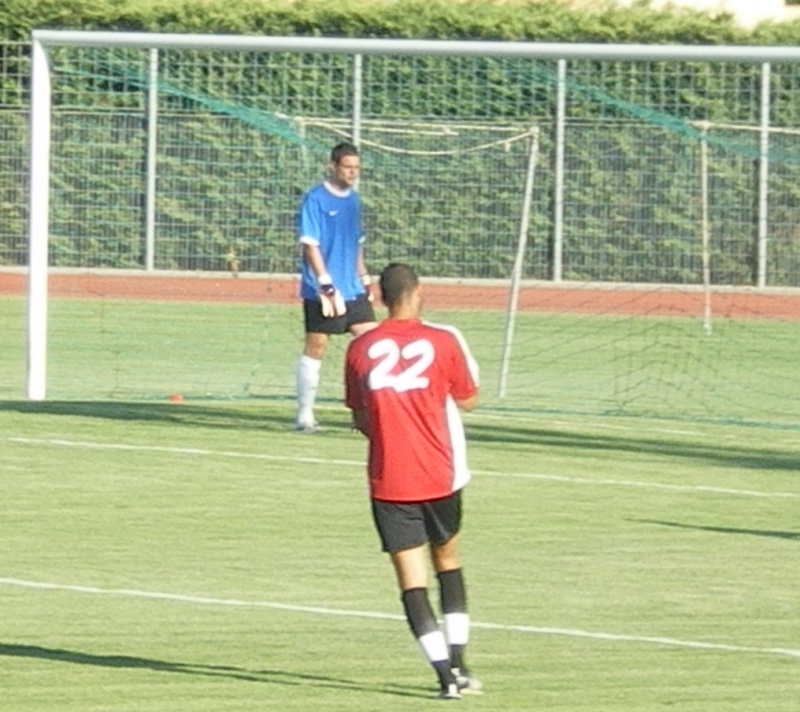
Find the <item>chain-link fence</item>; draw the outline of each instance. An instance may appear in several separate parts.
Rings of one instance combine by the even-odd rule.
[[[153,397],[177,385],[191,397],[289,396],[303,329],[296,308],[167,304],[109,298],[54,300],[48,325],[46,278],[49,265],[86,268],[79,277],[98,276],[94,268],[132,268],[146,277],[167,269],[176,291],[182,288],[171,271],[223,270],[235,258],[241,273],[296,273],[298,257],[294,221],[301,194],[325,174],[330,147],[345,138],[361,145],[368,260],[377,271],[390,259],[411,262],[424,277],[456,277],[472,307],[451,315],[470,337],[482,366],[487,405],[561,412],[797,423],[797,331],[791,304],[775,318],[774,300],[796,294],[800,282],[797,219],[797,65],[793,59],[771,64],[765,47],[752,57],[698,58],[701,49],[667,47],[659,59],[622,46],[610,49],[626,58],[602,59],[598,47],[563,46],[564,55],[541,56],[541,47],[493,43],[410,43],[369,44],[306,39],[302,50],[262,46],[271,39],[216,37],[217,47],[202,49],[205,38],[182,36],[192,47],[147,45],[141,36],[66,33],[78,43],[50,43],[48,66],[40,47],[33,55],[29,303],[28,396],[43,399],[49,363],[50,386],[61,397]],[[6,90],[4,116],[17,117],[18,140],[5,142],[2,190],[19,197],[1,204],[20,218],[4,221],[4,263],[25,265],[24,187],[28,174],[26,89]],[[482,288],[515,285],[505,316]],[[319,396],[340,401],[341,380],[327,378]],[[337,340],[325,367],[338,374],[344,341]],[[19,46],[17,82],[27,81],[27,48]],[[731,304],[721,294],[768,299]]]
[[[329,148],[339,139],[358,140],[364,153],[362,186],[373,256],[408,260],[428,275],[507,278],[518,240],[532,131],[536,130],[539,148],[524,267],[525,278],[685,284],[702,283],[702,232],[708,226],[712,284],[800,287],[800,238],[797,231],[800,150],[795,128],[800,110],[798,65],[740,61],[541,59],[526,57],[367,54],[363,56],[328,52],[239,51],[70,46],[51,49],[53,78],[50,263],[59,266],[222,270],[233,251],[243,272],[295,272],[294,216],[300,193],[323,174]],[[24,265],[27,158],[28,46],[5,45],[0,95],[0,263]],[[705,169],[700,159],[703,144],[710,154]],[[701,213],[706,184],[708,215]]]

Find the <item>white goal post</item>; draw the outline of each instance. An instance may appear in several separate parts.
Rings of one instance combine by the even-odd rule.
[[[50,240],[51,110],[52,97],[50,51],[59,47],[104,48],[133,48],[155,50],[228,50],[246,52],[328,53],[352,56],[358,64],[365,55],[398,55],[544,59],[559,62],[559,75],[563,76],[563,63],[569,60],[589,60],[706,61],[759,63],[800,62],[800,51],[793,47],[763,47],[569,44],[522,42],[487,42],[337,38],[232,36],[35,30],[32,34],[32,59],[30,153],[28,343],[27,397],[35,401],[45,400],[47,391],[48,309],[48,253]],[[553,245],[553,282],[562,280],[560,223],[556,218]],[[509,329],[513,329],[513,316],[520,280],[522,259],[518,256],[510,283]],[[555,195],[551,198],[557,213],[563,204],[563,153],[555,165]],[[763,268],[766,235],[760,235],[758,264]],[[762,179],[760,201],[765,212],[766,174]],[[764,125],[762,133],[763,151],[767,150],[769,127]],[[524,250],[527,229],[520,229],[520,250]],[[558,88],[562,107],[564,87],[562,80]],[[563,135],[563,115],[556,119]],[[507,332],[506,350],[510,349],[511,332]],[[531,159],[531,185],[536,157]],[[526,213],[521,219],[526,227],[529,217]],[[759,285],[763,287],[763,274],[759,274]],[[358,136],[358,126],[353,126],[353,135]]]

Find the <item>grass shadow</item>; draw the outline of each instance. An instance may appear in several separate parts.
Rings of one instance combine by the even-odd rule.
[[[796,532],[772,530],[761,530],[714,526],[689,524],[677,522],[645,519],[628,519],[628,521],[674,528],[725,534],[744,535],[800,541],[800,532]]]
[[[411,698],[430,698],[432,693],[423,688],[405,687],[393,684],[367,684],[343,678],[273,669],[252,669],[230,666],[177,662],[123,655],[101,655],[70,650],[18,644],[0,644],[0,656],[28,658],[53,662],[109,668],[142,670],[187,675],[206,676],[258,683],[275,684],[291,686],[313,686],[346,691],[373,692]]]
[[[512,445],[526,445],[542,448],[571,450],[580,453],[606,455],[612,460],[615,453],[659,456],[667,458],[695,460],[699,463],[759,470],[800,473],[800,449],[787,441],[787,448],[778,451],[774,446],[766,447],[736,446],[727,442],[715,445],[693,441],[691,434],[673,438],[661,437],[630,436],[621,434],[605,435],[590,434],[579,430],[549,429],[540,427],[510,426],[506,423],[500,426],[478,423],[470,423],[468,431],[469,439],[474,442],[494,443],[506,447]]]
[[[581,430],[579,425],[570,430],[511,424],[507,421],[500,425],[472,421],[467,423],[468,439],[475,443],[495,444],[502,447],[517,446],[571,451],[577,454],[614,457],[614,453],[644,455],[690,460],[703,464],[781,472],[795,472],[800,476],[800,449],[788,440],[785,448],[733,445],[728,442],[715,445],[694,441],[690,434],[672,438],[620,434],[591,434]],[[148,423],[167,423],[181,426],[280,433],[293,431],[293,400],[285,397],[232,402],[183,402],[65,401],[0,400],[0,412],[77,417]],[[341,402],[320,400],[320,404],[326,406],[323,436],[338,437],[351,430],[350,414]]]
[[[0,412],[14,412],[22,414],[79,417],[131,422],[170,423],[182,426],[193,426],[237,430],[254,430],[278,432],[293,430],[292,402],[287,399],[239,403],[220,403],[206,402],[194,404],[185,401],[179,403],[107,401],[0,401]],[[326,425],[336,428],[350,428],[350,416],[343,406],[341,412],[332,411],[326,412]]]

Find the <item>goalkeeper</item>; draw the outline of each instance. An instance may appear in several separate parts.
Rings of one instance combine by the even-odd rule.
[[[319,382],[322,362],[328,347],[330,336],[349,332],[355,336],[376,326],[369,275],[364,261],[360,198],[355,190],[360,170],[360,157],[357,147],[348,143],[340,143],[332,149],[329,166],[330,174],[327,180],[312,187],[303,197],[298,216],[298,234],[302,253],[300,295],[303,301],[305,328],[305,343],[296,371],[297,413],[295,428],[303,432],[315,432],[319,427],[313,411]]]

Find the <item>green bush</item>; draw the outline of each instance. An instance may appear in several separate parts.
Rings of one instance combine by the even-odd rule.
[[[511,41],[628,42],[702,44],[747,43],[752,37],[736,27],[729,16],[714,18],[692,10],[654,10],[642,1],[629,8],[606,6],[596,10],[575,9],[559,2],[468,0],[459,3],[451,0],[345,0],[334,4],[324,0],[239,0],[233,4],[227,0],[67,0],[7,0],[0,9],[0,37],[12,40],[26,40],[34,28],[317,36],[498,40]],[[791,33],[770,28],[763,31],[766,35],[774,33],[787,41]]]

